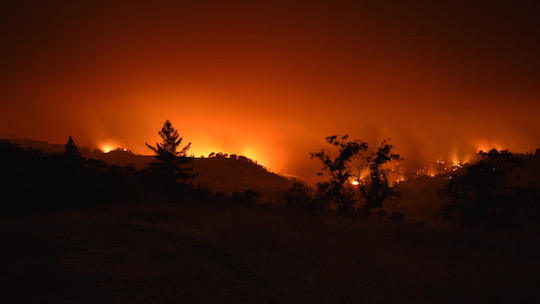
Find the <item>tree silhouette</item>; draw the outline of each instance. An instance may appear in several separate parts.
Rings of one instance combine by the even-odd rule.
[[[368,215],[372,209],[382,207],[382,203],[389,198],[397,196],[396,186],[391,185],[388,180],[388,170],[383,168],[383,165],[392,161],[401,159],[400,155],[391,153],[392,145],[388,144],[386,139],[381,144],[374,153],[366,158],[367,164],[370,171],[370,182],[361,182],[359,186],[362,195],[365,201],[362,211],[365,215]]]
[[[157,175],[165,187],[173,187],[179,183],[186,184],[197,175],[192,173],[193,167],[185,166],[191,162],[193,158],[187,156],[187,151],[189,150],[191,143],[188,144],[182,148],[179,147],[183,139],[179,136],[178,131],[174,128],[169,120],[166,120],[162,128],[158,133],[162,137],[162,142],[158,143],[154,146],[152,146],[147,143],[146,144],[149,148],[155,152],[155,156],[156,161],[150,163],[148,169],[153,173]]]
[[[82,158],[81,154],[79,151],[77,146],[71,136],[70,136],[67,143],[65,144],[64,155],[67,159],[71,160],[80,161]]]
[[[348,135],[341,136],[333,135],[326,138],[326,142],[334,147],[337,151],[337,155],[333,155],[324,150],[316,153],[310,153],[311,157],[319,159],[322,163],[323,167],[319,175],[323,175],[325,171],[330,177],[328,181],[318,183],[318,189],[326,195],[329,199],[337,204],[337,212],[343,215],[352,214],[355,212],[354,205],[355,201],[354,196],[354,192],[349,185],[349,181],[352,176],[351,170],[349,164],[360,152],[368,150],[367,143],[358,140],[348,141]]]
[[[506,150],[500,151],[493,149],[488,152],[479,152],[483,160],[466,168],[466,173],[461,175],[452,175],[449,181],[437,194],[445,200],[441,205],[440,217],[449,221],[452,225],[465,228],[478,227],[504,229],[514,225],[518,214],[522,210],[530,203],[531,189],[517,185],[518,179],[513,173],[516,168],[522,165],[522,160]]]

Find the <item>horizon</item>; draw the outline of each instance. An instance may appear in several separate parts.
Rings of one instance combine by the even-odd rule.
[[[414,158],[414,156],[410,159],[404,158],[397,162],[392,162],[388,168],[391,172],[392,182],[397,184],[402,182],[421,177],[434,177],[451,173],[462,168],[467,165],[474,164],[480,159],[479,156],[481,152],[489,152],[492,148],[500,151],[507,150],[494,147],[485,148],[467,154],[463,153],[458,157],[443,159],[442,158],[429,160]],[[292,180],[300,180],[309,184],[314,185],[322,180],[317,174],[309,175],[298,175],[287,172],[276,171],[262,163],[258,160],[247,155],[233,153],[229,153],[225,151],[214,151],[206,155],[197,155],[191,154],[188,149],[188,156],[197,159],[207,159],[216,158],[219,154],[223,158],[230,159],[233,155],[245,157],[249,160],[265,169],[268,173],[273,173]],[[83,146],[78,145],[79,149],[92,153],[98,152],[104,154],[108,154],[116,152],[121,152],[137,156],[146,157],[154,157],[154,154],[139,154],[126,147],[111,147],[106,150],[98,148]],[[26,143],[21,146],[37,149],[41,149],[31,145],[33,143],[57,146],[58,150],[52,152],[58,152],[62,150],[65,144],[37,140],[29,138],[5,139],[16,144]],[[508,151],[516,155],[536,155],[540,147],[535,149],[523,152],[513,151]],[[367,168],[359,169],[360,180],[364,178]],[[320,169],[320,163],[315,160],[312,160],[314,166]],[[324,150],[328,151],[327,147],[321,146],[320,150]],[[356,185],[355,180],[350,183]],[[77,145],[76,139],[74,139],[75,144]],[[361,162],[355,165],[361,165]],[[405,176],[413,176],[407,178]]]

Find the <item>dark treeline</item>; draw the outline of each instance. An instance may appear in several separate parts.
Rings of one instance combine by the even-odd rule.
[[[437,191],[440,201],[432,203],[440,204],[439,211],[433,216],[444,220],[454,228],[463,229],[477,229],[495,231],[518,229],[538,229],[540,221],[540,196],[534,178],[523,178],[528,175],[538,176],[534,168],[523,168],[525,159],[534,161],[540,158],[540,153],[518,156],[506,150],[493,149],[487,152],[479,151],[480,162],[473,164],[467,164],[452,174],[443,174],[442,178],[448,179],[445,185]],[[368,143],[358,140],[350,140],[347,135],[343,136],[334,135],[326,138],[326,142],[330,145],[330,149],[324,149],[310,155],[323,165],[320,174],[326,178],[314,189],[302,183],[297,183],[285,193],[284,198],[289,209],[298,214],[320,214],[333,210],[340,215],[359,217],[370,217],[385,218],[394,222],[400,222],[404,220],[405,215],[394,210],[388,213],[387,203],[400,198],[399,183],[390,183],[389,178],[391,171],[389,163],[402,160],[401,156],[391,152],[393,147],[385,139],[378,147],[369,151]],[[364,177],[360,176],[360,169],[367,171]],[[415,226],[422,226],[426,223],[420,222]]]
[[[194,187],[188,181],[196,175],[189,173],[189,167],[185,168],[186,162],[166,159],[164,163],[157,154],[156,160],[143,170],[138,170],[131,166],[120,166],[95,159],[82,157],[73,139],[70,136],[63,153],[49,153],[16,145],[7,140],[0,141],[0,164],[2,180],[1,189],[2,196],[0,213],[11,215],[20,215],[49,212],[74,208],[96,207],[116,203],[129,203],[165,201],[180,203],[187,205],[205,206],[220,210],[255,206],[261,196],[257,191],[248,190],[227,195],[221,192],[214,193],[206,188]]]
[[[393,146],[386,140],[370,151],[367,143],[357,140],[351,140],[346,136],[330,136],[325,139],[331,148],[310,154],[323,165],[320,175],[326,177],[314,188],[300,182],[292,184],[291,188],[281,194],[281,204],[262,204],[262,194],[252,189],[230,194],[193,186],[192,181],[197,177],[192,168],[193,157],[187,154],[191,143],[182,146],[182,139],[168,120],[159,132],[162,141],[153,145],[146,144],[154,153],[155,160],[142,170],[138,170],[131,166],[121,166],[90,158],[83,158],[72,138],[68,139],[63,152],[50,153],[18,146],[6,140],[0,141],[0,163],[2,179],[2,201],[1,214],[27,214],[52,211],[77,207],[90,207],[116,203],[124,203],[166,201],[184,206],[207,207],[219,211],[259,207],[279,209],[298,215],[310,215],[334,214],[362,218],[372,217],[385,218],[394,222],[403,221],[405,215],[386,207],[388,203],[400,197],[399,184],[389,181],[389,164],[402,160],[401,156],[392,152]],[[494,149],[488,152],[479,152],[481,159],[478,163],[467,165],[447,177],[448,181],[438,192],[440,208],[435,216],[446,221],[456,228],[473,229],[505,230],[522,227],[538,227],[540,220],[540,200],[535,183],[521,180],[517,173],[523,165],[523,157]],[[360,177],[361,167],[366,172]]]
[[[439,197],[443,200],[440,211],[437,215],[448,221],[452,226],[462,228],[480,228],[492,230],[506,230],[514,228],[537,226],[540,221],[540,198],[537,187],[534,183],[525,180],[516,172],[523,167],[524,160],[506,150],[500,151],[493,149],[487,152],[480,151],[481,160],[477,163],[467,166],[458,174],[454,174],[449,177],[449,181],[438,193]]]
[[[136,170],[131,166],[122,167],[117,165],[110,165],[102,161],[94,159],[86,159],[80,156],[76,147],[70,137],[65,153],[46,153],[39,150],[24,149],[5,140],[0,142],[0,153],[1,171],[3,183],[2,200],[2,212],[11,213],[27,213],[51,211],[69,207],[97,205],[113,201],[124,201],[145,195],[151,191],[146,185],[144,174]]]

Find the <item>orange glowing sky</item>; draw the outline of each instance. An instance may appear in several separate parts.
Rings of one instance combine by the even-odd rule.
[[[242,154],[255,159],[275,171],[303,176],[319,168],[307,153],[324,147],[324,137],[333,134],[348,134],[376,145],[381,139],[389,137],[404,158],[452,159],[492,145],[523,153],[540,147],[540,59],[540,13],[534,1],[398,1],[94,1],[83,4],[76,1],[12,1],[2,4],[0,136],[6,138],[30,138],[63,144],[72,135],[78,145],[101,149],[106,145],[127,148],[139,154],[151,154],[144,144],[159,141],[157,131],[168,118],[192,146],[190,152],[197,156],[217,152]]]

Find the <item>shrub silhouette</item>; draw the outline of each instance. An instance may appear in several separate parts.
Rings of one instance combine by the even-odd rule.
[[[391,152],[393,146],[387,143],[387,139],[383,141],[376,151],[368,155],[364,155],[368,148],[367,143],[357,140],[349,141],[347,135],[343,136],[334,135],[326,138],[327,143],[328,143],[337,149],[337,153],[332,154],[324,150],[316,153],[311,153],[311,157],[319,159],[323,163],[323,167],[319,175],[329,174],[329,180],[317,184],[319,192],[323,194],[328,200],[337,204],[337,210],[339,214],[346,215],[351,215],[356,213],[357,209],[355,205],[359,201],[362,205],[359,209],[363,215],[368,216],[372,209],[382,207],[383,202],[392,197],[399,196],[395,187],[388,182],[388,171],[382,166],[391,161],[402,159],[400,156]],[[369,178],[361,181],[359,175],[354,175],[351,171],[351,162],[359,158],[363,158],[365,167],[369,168]],[[353,180],[357,180],[359,192],[351,185]]]
[[[469,228],[474,227],[482,227],[492,229],[507,229],[516,225],[523,211],[534,203],[534,188],[519,186],[519,179],[514,174],[515,169],[522,165],[522,160],[506,150],[500,151],[493,149],[488,152],[480,152],[482,159],[479,163],[467,167],[464,175],[452,175],[448,183],[438,192],[439,196],[445,200],[441,205],[441,210],[439,214],[443,219],[447,220],[455,227]]]
[[[374,153],[366,158],[367,165],[370,171],[369,178],[369,182],[362,182],[358,185],[364,201],[364,205],[362,207],[362,213],[365,215],[369,215],[372,209],[383,207],[383,202],[389,198],[399,196],[395,185],[391,185],[388,180],[388,169],[384,169],[383,165],[389,162],[401,159],[400,155],[391,152],[393,146],[387,143],[387,140],[384,140]]]
[[[318,189],[328,197],[329,199],[337,204],[337,212],[343,215],[349,215],[355,213],[354,202],[355,204],[354,192],[349,183],[350,178],[353,176],[349,165],[352,160],[359,155],[360,152],[367,150],[367,143],[358,140],[348,141],[348,135],[341,136],[333,135],[326,138],[326,142],[334,147],[337,151],[337,155],[332,155],[324,150],[314,153],[310,153],[312,158],[318,158],[323,164],[322,172],[318,174],[322,176],[324,171],[330,176],[328,181],[318,183]]]

